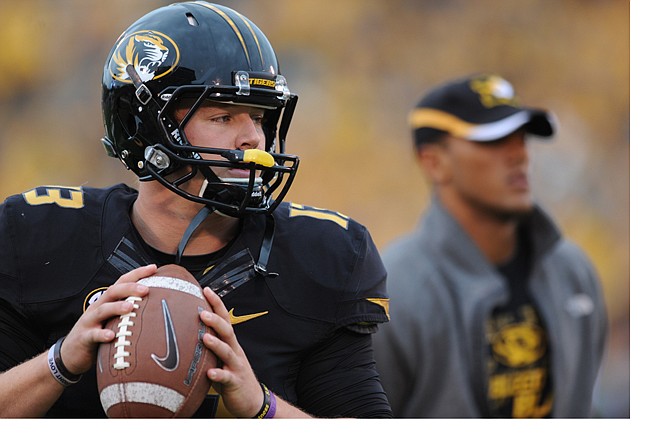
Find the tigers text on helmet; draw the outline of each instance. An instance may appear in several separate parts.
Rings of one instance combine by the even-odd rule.
[[[102,80],[102,105],[105,133],[102,142],[108,154],[119,159],[143,181],[155,180],[186,199],[207,205],[223,214],[238,217],[245,215],[272,212],[285,196],[295,176],[299,162],[298,156],[285,154],[285,139],[298,97],[289,91],[285,78],[281,75],[275,53],[269,41],[259,28],[247,18],[230,8],[201,1],[172,4],[150,12],[130,26],[116,41],[106,60]],[[205,101],[211,101],[260,107],[266,110],[262,125],[266,140],[265,150],[227,150],[191,144],[184,133],[184,127],[194,113]],[[212,169],[217,167],[249,169],[249,179],[220,179]],[[204,176],[205,182],[197,195],[187,191],[182,186],[199,173]],[[182,121],[175,120],[175,110],[186,107],[188,111]],[[221,158],[204,160],[202,153],[216,154]],[[180,177],[167,176],[178,170]]]

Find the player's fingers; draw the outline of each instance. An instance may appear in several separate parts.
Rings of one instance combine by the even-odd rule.
[[[142,297],[149,293],[149,287],[135,282],[127,282],[121,283],[117,281],[114,285],[108,287],[104,294],[94,303],[88,308],[92,308],[98,304],[98,308],[101,304],[124,300],[132,296]]]
[[[103,327],[106,321],[114,317],[123,315],[129,313],[133,310],[133,304],[127,301],[114,301],[116,302],[96,304],[96,307],[90,307],[81,317],[69,333],[68,340],[77,346],[78,350],[87,351],[96,349],[98,343],[111,341],[115,336],[113,330],[105,330]]]
[[[157,266],[154,264],[137,268],[121,276],[113,285],[109,286],[106,290],[88,309],[94,309],[102,304],[115,301],[124,300],[131,296],[137,296],[141,297],[147,294],[149,290],[149,287],[136,283],[141,279],[150,276],[156,272]]]
[[[207,286],[203,291],[212,308],[213,312],[205,311],[201,312],[201,320],[209,327],[213,330],[215,334],[206,334],[203,340],[205,346],[211,350],[223,363],[223,369],[217,373],[213,371],[210,373],[216,376],[218,381],[225,383],[225,377],[243,372],[247,364],[244,352],[237,340],[232,326],[228,312],[220,298]],[[225,375],[222,371],[226,371]]]
[[[228,311],[221,299],[210,287],[206,287],[202,290],[205,296],[215,314],[220,316],[229,323],[230,321]]]
[[[212,368],[207,371],[207,375],[209,379],[218,385],[215,388],[219,394],[223,394],[225,392],[226,386],[233,382],[234,375],[231,371],[221,368]]]
[[[206,334],[203,339],[208,347],[213,350],[224,346],[230,349],[230,344],[236,344],[236,340],[230,323],[225,321],[222,317],[214,313],[206,311],[202,311],[200,316],[204,324],[212,329],[215,334]],[[219,354],[216,350],[215,353]]]
[[[206,311],[202,311],[201,314],[201,319],[206,326],[210,327],[214,334],[205,336],[211,336],[215,339],[220,341],[224,345],[229,348],[234,352],[241,351],[241,349],[235,335],[231,324],[222,317],[214,313]],[[225,361],[227,360],[219,356],[221,360]],[[211,341],[212,345],[217,341]]]
[[[141,279],[152,275],[156,273],[157,269],[157,264],[150,264],[148,265],[139,267],[128,272],[124,274],[119,278],[115,284],[119,283],[123,283],[136,282]]]
[[[88,346],[93,347],[96,351],[99,343],[105,343],[113,341],[116,336],[114,331],[109,329],[101,328],[90,329],[86,334],[86,338],[85,339]]]
[[[204,335],[203,340],[206,347],[213,353],[214,353],[221,362],[222,368],[213,368],[216,369],[224,369],[233,371],[237,371],[244,365],[241,359],[237,355],[231,346],[221,340],[214,335],[208,333]]]
[[[88,370],[94,361],[96,352],[99,344],[112,341],[115,336],[114,330],[104,328],[105,322],[114,317],[120,316],[131,312],[134,308],[133,303],[124,300],[130,296],[142,297],[149,293],[149,288],[136,282],[140,279],[152,275],[156,270],[156,264],[138,268],[120,277],[114,285],[110,286],[102,296],[90,306],[73,327],[61,346],[61,354],[66,366],[73,367],[71,371],[76,373]]]
[[[229,313],[220,298],[209,287],[205,287],[203,290],[204,295],[212,307],[213,313],[209,314],[205,310],[201,314],[201,318],[205,324],[212,328],[222,340],[233,347],[237,347],[238,345],[230,319]]]
[[[111,318],[129,313],[133,310],[134,306],[132,302],[128,301],[122,300],[121,301],[105,302],[101,303],[95,307],[90,307],[85,315],[82,315],[82,319],[88,327],[102,327],[105,322]]]
[[[82,373],[89,369],[94,359],[99,344],[112,341],[115,336],[114,331],[103,327],[104,323],[110,318],[131,312],[134,304],[124,301],[103,304],[95,308],[89,308],[73,327],[63,342],[61,348],[61,356],[67,367],[71,367],[70,371],[77,374]]]
[[[111,342],[115,337],[115,333],[111,330],[101,328],[79,327],[81,328],[74,327],[66,337],[61,346],[61,357],[68,370],[75,374],[81,374],[88,370],[94,362],[99,344]]]

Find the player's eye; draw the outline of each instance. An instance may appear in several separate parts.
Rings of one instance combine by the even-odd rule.
[[[257,114],[255,115],[251,115],[251,117],[255,124],[260,125],[263,123],[264,119],[264,115],[262,114]]]
[[[223,115],[219,115],[213,116],[210,118],[210,121],[220,123],[225,123],[230,121],[231,120],[231,116],[227,114]]]

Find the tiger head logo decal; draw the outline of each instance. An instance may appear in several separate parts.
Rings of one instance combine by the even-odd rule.
[[[162,77],[175,69],[179,61],[179,50],[173,40],[165,34],[155,31],[139,31],[125,36],[119,40],[110,60],[109,69],[110,73],[115,80],[127,83],[132,82],[126,71],[128,65],[132,64],[143,82]]]
[[[519,107],[513,86],[507,81],[499,76],[491,75],[477,77],[471,81],[470,86],[473,91],[479,95],[482,105],[489,108],[499,105],[509,105],[515,107]]]

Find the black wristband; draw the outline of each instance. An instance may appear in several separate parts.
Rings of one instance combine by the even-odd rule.
[[[273,418],[275,414],[276,410],[276,399],[273,393],[269,390],[265,384],[259,383],[263,391],[263,396],[264,398],[262,406],[260,410],[253,418],[256,419],[266,419]]]
[[[50,371],[56,380],[62,385],[66,387],[74,384],[80,381],[83,375],[75,375],[69,372],[62,361],[61,354],[61,346],[65,337],[61,337],[50,349],[48,355],[48,363]]]

